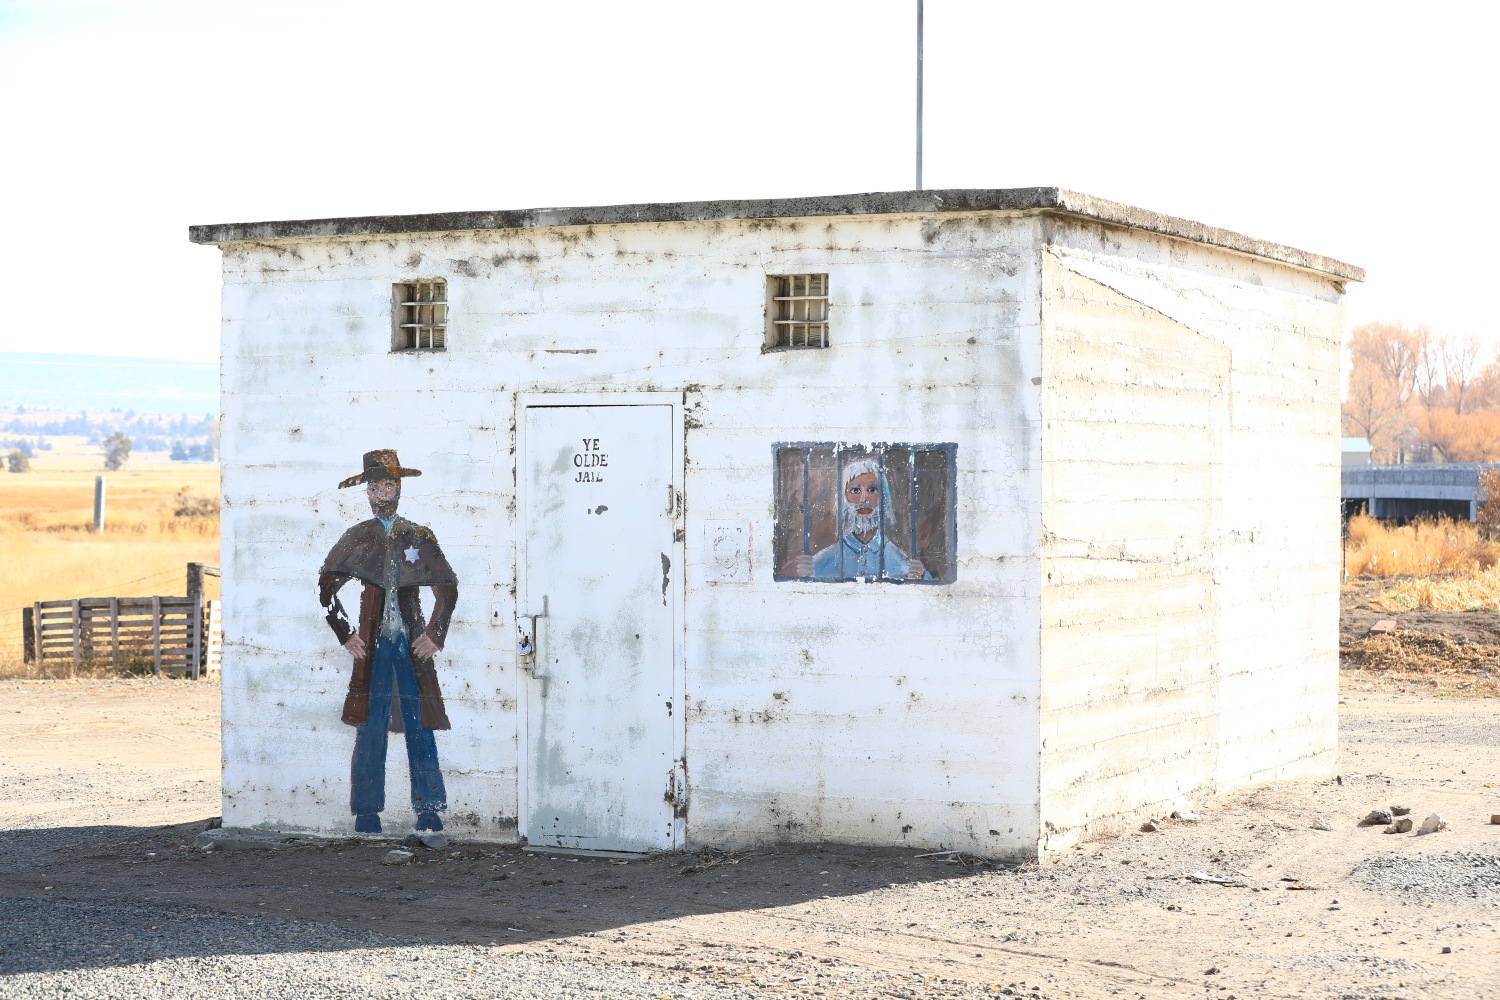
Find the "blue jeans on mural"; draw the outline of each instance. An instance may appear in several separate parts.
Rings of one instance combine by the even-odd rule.
[[[385,805],[385,771],[392,697],[397,698],[403,724],[410,776],[412,807],[417,814],[417,830],[442,830],[437,812],[446,809],[446,792],[439,766],[434,732],[419,725],[418,690],[405,636],[379,638],[372,667],[368,721],[357,728],[351,768],[351,812],[355,814],[357,832],[381,832],[379,816]]]

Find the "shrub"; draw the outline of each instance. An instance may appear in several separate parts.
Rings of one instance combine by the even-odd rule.
[[[1500,467],[1492,467],[1479,473],[1478,495],[1483,499],[1479,500],[1476,525],[1482,538],[1493,541],[1500,532]]]
[[[218,518],[220,511],[220,504],[217,498],[199,497],[192,495],[188,487],[184,486],[174,496],[172,503],[175,518]]]
[[[1347,570],[1350,575],[1390,576],[1464,572],[1488,568],[1500,561],[1500,546],[1480,534],[1473,522],[1423,518],[1401,526],[1389,525],[1366,515],[1357,515],[1349,520],[1345,553]]]

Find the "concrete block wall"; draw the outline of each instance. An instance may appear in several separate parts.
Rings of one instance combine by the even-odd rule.
[[[1109,470],[1113,456],[1149,455],[1195,442],[1219,451],[1214,476],[1162,469],[1132,486],[1078,476],[1067,483],[1069,492],[1114,508],[1122,499],[1140,518],[1100,511],[1086,540],[1100,552],[1100,564],[1083,571],[1082,583],[1102,612],[1094,628],[1137,637],[1115,656],[1052,644],[1063,636],[1080,599],[1078,575],[1059,577],[1052,563],[1070,556],[1078,539],[1049,527],[1062,496],[1055,477],[1043,476],[1043,814],[1045,843],[1057,847],[1224,788],[1271,778],[1332,773],[1335,761],[1337,669],[1337,460],[1338,350],[1343,328],[1342,287],[1329,278],[1237,254],[1086,222],[1050,220],[1043,296],[1044,470],[1052,453],[1095,454]],[[1142,573],[1175,576],[1181,586],[1153,602],[1107,601],[1107,588]],[[1143,725],[1125,757],[1112,757],[1084,731],[1118,733],[1120,712],[1136,712]],[[1209,386],[1170,388],[1172,378],[1222,379],[1224,390],[1216,408],[1191,402]],[[1206,551],[1162,544],[1178,528],[1197,533]],[[1157,373],[1145,371],[1135,348],[1155,343],[1170,348],[1156,355]],[[1053,758],[1053,727],[1078,734],[1065,756]],[[1175,607],[1180,628],[1164,629],[1150,622]],[[1071,440],[1051,438],[1054,419],[1074,424]],[[1083,416],[1097,400],[1111,419]],[[1076,679],[1103,673],[1095,689]],[[1064,378],[1053,396],[1052,364]],[[1143,382],[1122,379],[1126,364]],[[1160,391],[1135,392],[1160,380]]]
[[[350,664],[322,620],[314,585],[322,556],[345,528],[369,516],[362,492],[335,489],[368,449],[390,447],[424,476],[404,481],[401,514],[433,528],[461,582],[455,619],[437,666],[454,729],[437,734],[455,835],[505,840],[519,835],[518,718],[530,693],[515,661],[516,495],[513,447],[518,392],[682,391],[686,410],[685,739],[690,806],[686,844],[811,840],[949,846],[992,855],[1031,855],[1037,839],[1039,389],[1035,216],[994,214],[934,221],[918,217],[599,226],[225,244],[224,312],[225,825],[347,834],[350,729],[338,720]],[[772,445],[791,440],[957,443],[958,582],[930,588],[772,581]],[[815,271],[831,274],[833,346],[826,351],[762,353],[765,275]],[[446,277],[451,308],[447,351],[409,355],[389,353],[391,282]],[[745,522],[754,536],[749,584],[709,584],[699,543],[707,520]],[[401,803],[406,778],[398,739],[387,759],[387,801]],[[403,830],[394,806],[386,829]]]
[[[1213,787],[1218,746],[1219,692],[1217,550],[1222,518],[1222,443],[1229,349],[1062,265],[1052,254],[1043,255],[1042,815],[1044,843],[1148,809],[1170,809]]]

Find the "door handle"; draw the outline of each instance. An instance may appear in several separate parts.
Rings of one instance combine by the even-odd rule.
[[[538,672],[535,661],[540,655],[540,637],[537,625],[538,619],[548,617],[548,597],[544,594],[542,598],[542,611],[536,614],[522,615],[530,620],[531,628],[529,636],[523,636],[518,651],[520,655],[522,669],[529,675],[541,683],[540,697],[547,698],[548,675]]]

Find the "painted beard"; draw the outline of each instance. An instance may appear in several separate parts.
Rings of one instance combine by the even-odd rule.
[[[845,533],[853,533],[857,535],[872,533],[879,529],[881,521],[878,511],[867,516],[859,514],[855,508],[846,506],[844,519],[846,524]]]
[[[387,502],[379,502],[371,497],[370,502],[371,508],[376,517],[384,521],[389,521],[395,517],[399,503],[400,497],[399,492]]]

